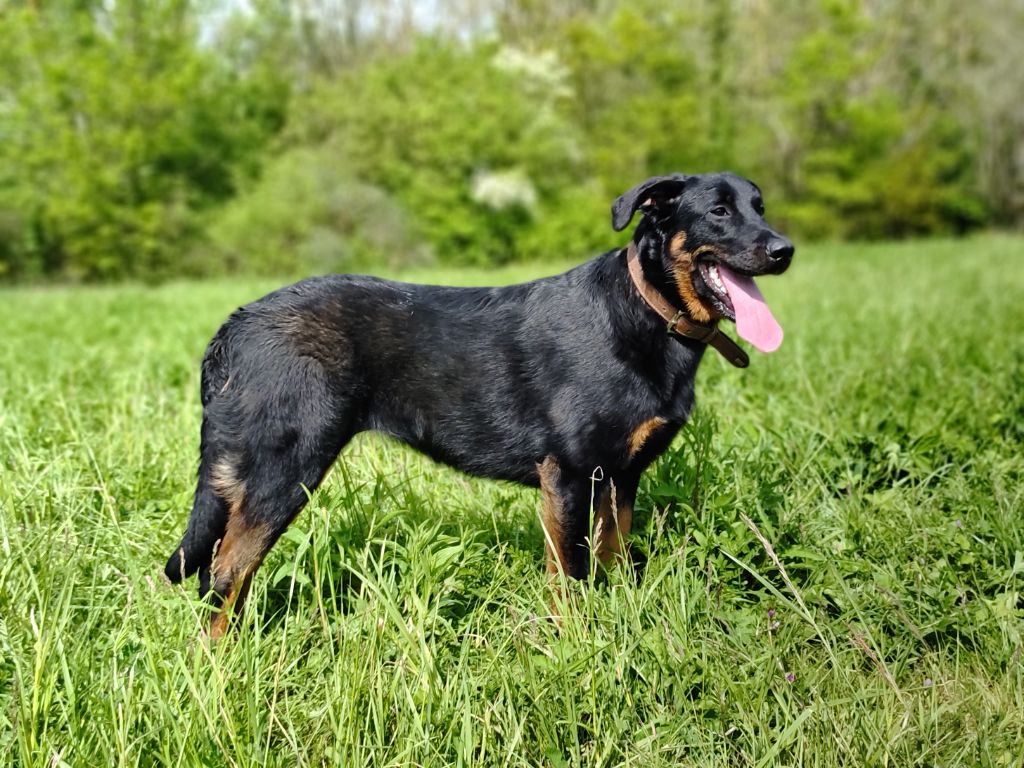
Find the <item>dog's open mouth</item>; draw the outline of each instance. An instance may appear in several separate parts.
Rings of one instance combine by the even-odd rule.
[[[762,352],[769,353],[778,348],[783,338],[782,328],[774,318],[752,276],[741,274],[716,261],[700,261],[698,265],[698,272],[710,296],[711,304],[724,316],[735,321],[739,335]]]

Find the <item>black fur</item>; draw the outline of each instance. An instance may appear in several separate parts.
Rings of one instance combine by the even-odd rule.
[[[371,277],[343,275],[308,279],[279,290],[236,311],[212,339],[202,366],[203,417],[198,485],[187,532],[165,568],[172,582],[201,570],[202,591],[222,588],[209,572],[216,543],[224,536],[230,506],[210,478],[219,462],[228,464],[245,496],[239,512],[247,524],[267,530],[264,554],[295,516],[345,444],[357,431],[374,430],[397,438],[438,460],[475,475],[538,486],[540,463],[550,456],[559,469],[556,492],[564,504],[563,524],[572,576],[586,573],[586,557],[579,546],[588,535],[587,520],[598,493],[615,481],[621,498],[632,500],[640,474],[668,445],[690,412],[703,343],[666,335],[664,322],[643,302],[630,279],[623,250],[617,248],[558,276],[501,288],[461,288],[405,284]],[[715,245],[715,258],[748,275],[783,272],[792,256],[792,245],[764,224],[758,187],[732,174],[657,177],[624,194],[613,206],[613,227],[623,229],[638,210],[645,214],[634,235],[647,279],[682,309],[669,243],[676,232],[685,232],[687,248]],[[629,442],[640,422],[658,418],[664,423],[634,452]],[[714,308],[718,299],[693,270],[693,289]],[[602,479],[594,488],[591,478],[599,466]],[[718,315],[729,315],[728,306],[718,306]]]

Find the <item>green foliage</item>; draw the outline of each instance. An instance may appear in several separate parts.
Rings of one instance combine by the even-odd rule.
[[[651,168],[700,170],[706,160],[707,134],[701,127],[708,110],[699,93],[697,71],[692,54],[682,43],[681,32],[687,20],[682,12],[663,5],[659,8],[623,4],[609,19],[585,16],[567,25],[562,52],[572,72],[576,117],[586,132],[588,167],[599,177],[607,190],[618,194],[652,173]]]
[[[418,236],[403,207],[384,190],[356,180],[334,148],[323,146],[315,148],[302,147],[282,153],[268,164],[258,182],[225,205],[210,227],[210,247],[201,250],[194,272],[215,272],[214,263],[220,263],[224,272],[244,271],[276,275],[295,275],[349,271],[383,263],[395,266],[427,261],[431,253]]]
[[[988,225],[1021,224],[1020,73],[999,50],[1013,48],[1024,19],[991,0],[970,7],[944,0],[926,14],[907,4],[841,0],[800,0],[782,5],[624,0],[551,4],[527,0],[483,0],[452,12],[428,29],[416,12],[396,13],[390,2],[359,3],[207,0],[87,1],[75,3],[15,3],[0,14],[0,279],[160,279],[177,274],[300,273],[437,259],[441,263],[481,265],[590,254],[619,242],[607,227],[607,209],[614,196],[651,174],[729,169],[750,176],[764,188],[773,223],[798,240],[879,238],[965,232]]]
[[[245,170],[273,127],[247,89],[213,52],[196,46],[196,20],[185,0],[140,1],[111,4],[109,10],[87,4],[63,10],[15,10],[0,15],[0,45],[12,66],[3,70],[4,107],[0,120],[4,140],[0,145],[0,222],[8,234],[0,270],[19,276],[51,274],[74,278],[159,277],[177,273],[180,254],[201,228],[201,211],[233,194],[237,174]]]
[[[180,282],[172,285],[4,290],[0,319],[0,652],[0,764],[21,766],[155,764],[218,766],[253,765],[1016,765],[1024,735],[1024,528],[1024,360],[1014,344],[1024,330],[1024,239],[980,238],[896,245],[808,247],[785,277],[760,281],[788,335],[781,349],[741,372],[710,356],[699,371],[697,413],[671,449],[644,477],[632,542],[650,556],[642,578],[624,566],[555,597],[545,569],[537,491],[464,477],[377,436],[358,436],[257,574],[238,634],[214,649],[197,639],[206,611],[188,588],[170,588],[158,576],[191,504],[199,433],[198,366],[205,343],[228,312],[275,286],[275,281]],[[402,272],[402,278],[445,283],[513,282],[533,276],[522,267]]]
[[[801,38],[771,94],[784,106],[793,143],[802,149],[797,170],[785,179],[788,187],[780,211],[795,231],[814,237],[851,238],[877,238],[941,232],[962,232],[984,221],[984,205],[973,189],[969,155],[965,142],[966,132],[931,103],[907,100],[889,84],[872,82],[886,41],[878,35],[858,2],[828,3],[823,25]]]
[[[486,264],[539,255],[527,252],[521,242],[540,221],[561,216],[559,197],[567,194],[577,176],[575,128],[558,113],[563,87],[556,72],[534,72],[505,51],[485,45],[469,50],[426,40],[409,55],[372,64],[318,84],[296,107],[291,143],[323,143],[323,151],[343,159],[353,179],[380,187],[402,204],[438,257],[448,262]]]

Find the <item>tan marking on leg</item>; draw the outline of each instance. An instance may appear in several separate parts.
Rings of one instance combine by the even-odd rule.
[[[209,633],[213,640],[219,640],[226,632],[232,617],[240,615],[250,587],[252,577],[266,553],[269,530],[265,525],[252,525],[245,521],[240,509],[232,508],[229,514],[226,531],[211,565],[211,582],[214,588],[222,589],[221,605],[211,621]]]
[[[562,547],[564,536],[562,522],[564,501],[557,487],[562,472],[553,456],[547,456],[537,467],[540,483],[542,502],[542,525],[545,537],[545,548],[547,556],[547,568],[550,575],[557,575],[559,571],[567,573],[567,561]]]
[[[595,515],[592,548],[595,557],[604,568],[628,551],[629,547],[627,539],[631,529],[633,511],[630,503],[619,503],[616,497],[616,490],[614,483],[602,495]]]
[[[232,620],[236,620],[241,617],[245,602],[248,596],[255,571],[259,564],[257,561],[240,579],[234,581],[228,593],[224,598],[220,607],[211,620],[209,628],[209,635],[213,641],[219,641],[227,632]]]
[[[715,246],[709,245],[702,246],[691,252],[685,249],[686,232],[678,232],[673,236],[669,246],[669,253],[672,263],[672,273],[681,299],[691,319],[704,324],[721,315],[713,308],[706,304],[697,294],[693,284],[692,273],[697,267],[697,258],[706,253],[716,254],[718,250]]]
[[[643,422],[635,428],[628,438],[628,454],[629,458],[633,458],[643,447],[650,438],[652,434],[667,423],[666,419],[659,417],[654,417]]]

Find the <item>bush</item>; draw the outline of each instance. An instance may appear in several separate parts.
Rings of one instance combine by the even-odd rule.
[[[401,204],[441,261],[466,264],[494,264],[525,257],[551,257],[558,250],[540,246],[532,232],[550,217],[560,218],[559,201],[568,190],[587,183],[576,145],[581,137],[559,110],[564,92],[556,62],[514,55],[490,45],[464,48],[428,40],[407,56],[380,60],[333,80],[320,82],[295,110],[294,127],[288,139],[295,145],[313,144],[342,159],[355,180],[379,186]]]
[[[355,180],[344,159],[328,146],[316,148],[298,148],[284,153],[270,163],[260,180],[225,207],[210,227],[210,249],[202,252],[207,261],[196,265],[196,271],[208,273],[241,271],[278,275],[349,271],[385,261],[394,267],[430,261],[432,250],[421,240],[415,224],[390,194],[377,187]]]
[[[147,3],[124,2],[104,8],[88,3],[42,10],[26,9],[0,13],[0,224],[6,236],[0,251],[0,271],[13,278],[44,274],[76,279],[167,276],[180,270],[182,251],[200,235],[204,211],[234,194],[237,177],[246,172],[275,126],[262,101],[271,97],[250,85],[210,48],[198,45],[198,23],[189,3],[178,0]]]
[[[805,0],[776,6],[642,0],[555,4],[508,0],[426,30],[412,18],[387,12],[388,4],[233,2],[229,0],[83,0],[73,3],[11,3],[0,15],[0,279],[159,279],[179,273],[323,271],[434,258],[447,263],[488,265],[523,259],[580,258],[621,241],[606,225],[610,199],[651,174],[734,170],[762,185],[773,224],[795,238],[884,238],[963,232],[988,224],[1021,223],[1018,86],[1000,51],[1011,47],[1021,23],[990,5],[945,4],[926,14],[898,2],[873,6],[857,0]]]

